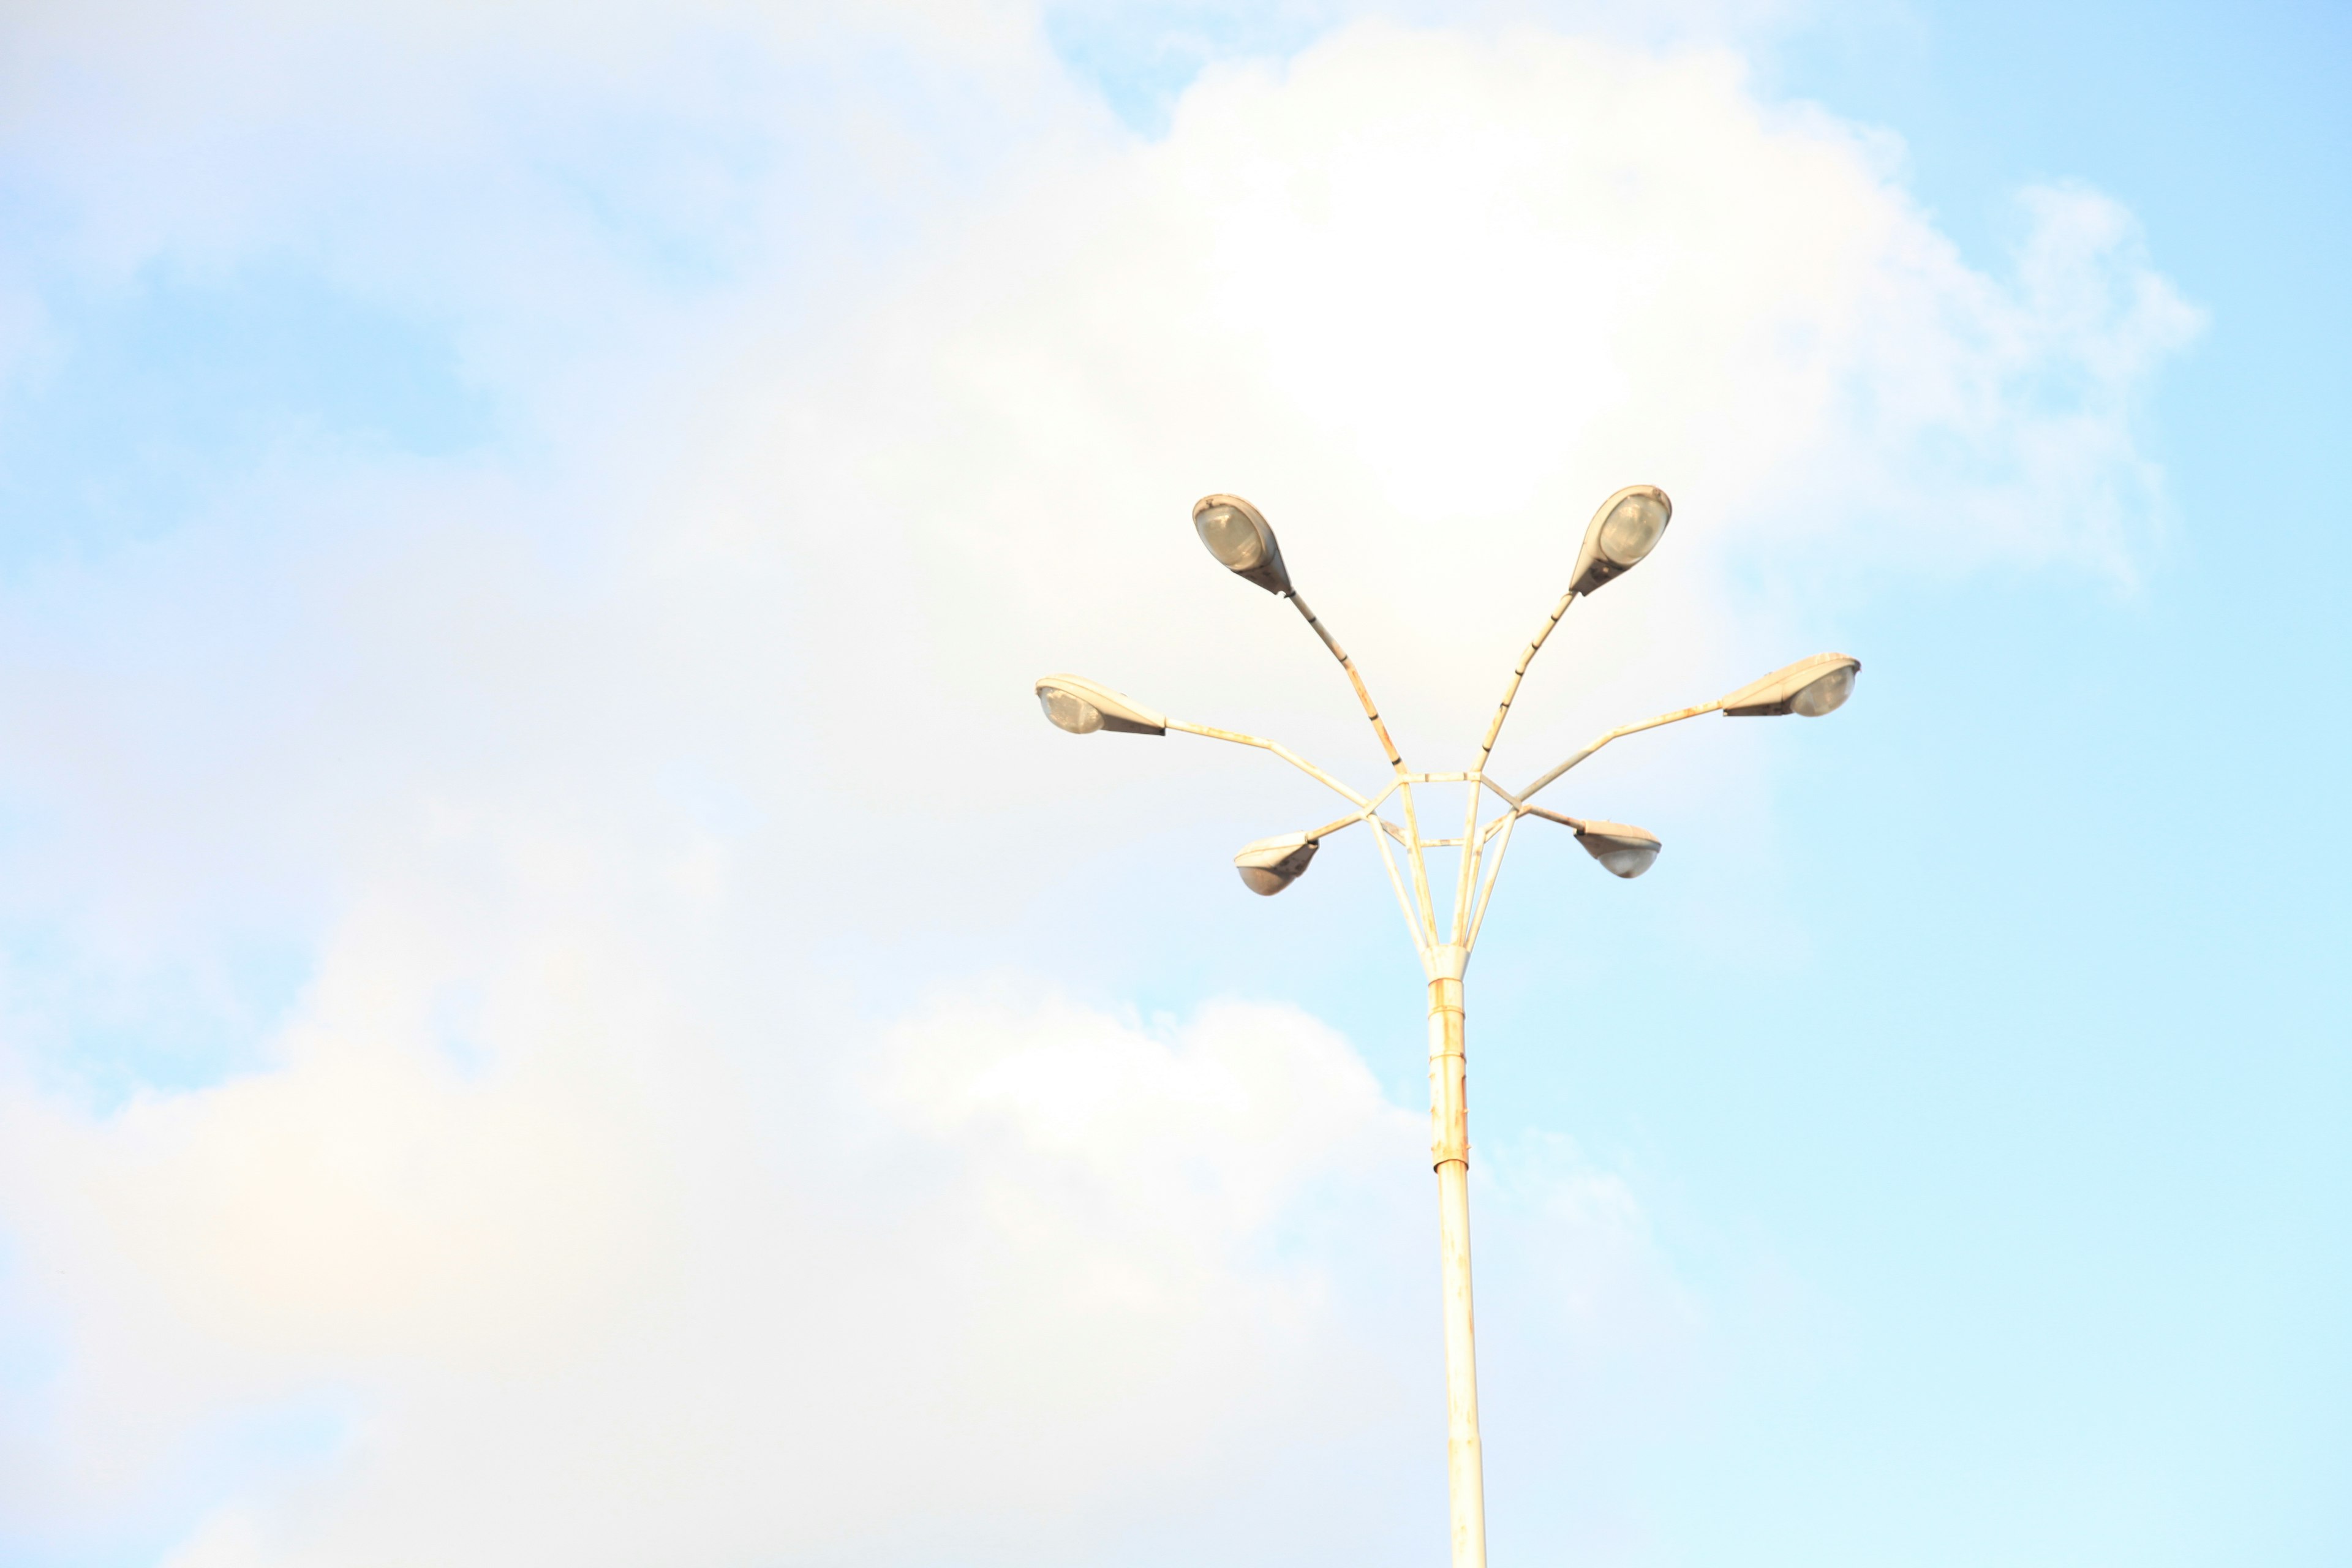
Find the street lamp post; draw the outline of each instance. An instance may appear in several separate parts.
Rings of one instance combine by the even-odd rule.
[[[1318,827],[1255,841],[1234,858],[1244,883],[1261,896],[1277,894],[1304,874],[1323,838],[1362,821],[1375,825],[1372,837],[1427,979],[1433,1163],[1438,1179],[1443,1305],[1447,1380],[1449,1495],[1453,1568],[1484,1568],[1486,1560],[1482,1463],[1478,1426],[1467,1187],[1468,1158],[1463,981],[1516,824],[1530,815],[1566,826],[1604,868],[1621,879],[1639,877],[1654,863],[1662,847],[1655,835],[1628,825],[1568,816],[1534,804],[1534,795],[1615,739],[1713,711],[1731,716],[1825,715],[1850,697],[1860,662],[1832,652],[1800,660],[1718,699],[1609,731],[1518,792],[1510,791],[1486,770],[1527,669],[1573,603],[1635,566],[1655,547],[1672,519],[1672,501],[1655,487],[1633,485],[1609,497],[1591,520],[1565,592],[1520,656],[1471,767],[1456,773],[1409,771],[1352,660],[1294,588],[1273,531],[1260,510],[1239,497],[1212,494],[1194,504],[1193,521],[1202,543],[1230,572],[1291,603],[1343,668],[1392,771],[1383,788],[1367,796],[1275,741],[1172,719],[1091,680],[1066,674],[1042,678],[1034,688],[1047,718],[1064,731],[1166,734],[1170,730],[1267,750],[1348,800],[1349,812]],[[1464,785],[1468,802],[1459,837],[1423,837],[1414,792],[1417,786]],[[1433,898],[1426,851],[1459,849],[1451,908],[1441,917]],[[1381,813],[1393,796],[1402,823]],[[1482,810],[1490,795],[1500,804],[1490,816]],[[1402,873],[1391,840],[1403,851]]]

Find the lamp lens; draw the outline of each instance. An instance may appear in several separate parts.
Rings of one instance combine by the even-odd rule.
[[[1610,513],[1601,529],[1599,543],[1601,553],[1619,566],[1629,567],[1642,561],[1654,548],[1667,523],[1667,512],[1654,497],[1637,493],[1621,500]]]
[[[1203,510],[1194,519],[1196,529],[1204,545],[1227,568],[1239,573],[1251,570],[1264,563],[1266,553],[1265,542],[1253,521],[1234,507],[1221,504]]]
[[[1851,666],[1842,666],[1802,688],[1790,701],[1790,710],[1803,716],[1819,717],[1836,710],[1849,699],[1854,684],[1855,669]]]
[[[1095,706],[1071,692],[1056,687],[1046,687],[1038,692],[1042,709],[1050,721],[1059,729],[1076,734],[1094,732],[1103,728],[1103,715]]]
[[[1630,845],[1606,849],[1596,857],[1601,866],[1618,878],[1629,879],[1639,877],[1651,868],[1659,854],[1660,847],[1654,844]]]

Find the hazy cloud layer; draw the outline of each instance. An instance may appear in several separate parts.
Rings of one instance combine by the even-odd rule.
[[[27,12],[5,132],[10,177],[47,216],[8,278],[7,375],[26,407],[76,353],[75,298],[284,265],[409,321],[495,412],[478,444],[435,456],[338,428],[280,429],[135,539],[37,552],[5,584],[5,1047],[0,1142],[9,1408],[0,1448],[7,1540],[170,1549],[174,1563],[1200,1561],[1244,1517],[1271,1552],[1403,1562],[1427,1544],[1433,1391],[1422,1112],[1391,1103],[1351,1044],[1295,1009],[1225,999],[1147,1018],[1090,996],[1069,955],[1170,939],[1185,911],[1069,894],[1072,866],[1152,825],[1212,820],[1236,842],[1320,814],[1307,789],[1270,777],[1249,821],[1195,786],[1239,765],[1204,747],[1069,743],[1034,717],[1027,680],[1076,667],[1192,716],[1277,730],[1318,756],[1367,758],[1328,671],[1198,552],[1183,511],[1213,488],[1264,503],[1305,586],[1375,674],[1405,743],[1462,743],[1610,489],[1648,479],[1677,499],[1664,562],[1577,611],[1577,679],[1532,686],[1506,765],[1533,771],[1599,723],[1702,698],[1820,645],[1886,574],[2043,563],[2126,579],[2160,508],[2131,431],[2134,399],[2196,320],[2138,255],[2129,215],[2087,190],[2027,192],[2029,239],[1998,276],[1968,266],[1903,190],[1899,148],[1812,109],[1758,101],[1728,49],[1656,52],[1540,33],[1341,30],[1283,65],[1213,65],[1142,141],[1072,83],[1025,13],[890,10],[822,26],[754,12],[434,12],[323,21],[255,6],[201,39],[155,13]],[[1702,1392],[1720,1349],[1622,1180],[1578,1158],[1561,1129],[1483,1172],[1527,1389],[1654,1428]],[[906,952],[997,938],[1029,933],[993,980],[903,974]],[[1572,1503],[1583,1538],[1638,1551],[1632,1503]],[[252,954],[286,949],[303,978],[273,1003]]]

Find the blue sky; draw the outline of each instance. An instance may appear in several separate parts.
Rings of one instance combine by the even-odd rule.
[[[2352,415],[2343,16],[2086,6],[1351,15],[1317,8],[745,10],[230,15],[205,29],[136,9],[20,19],[0,143],[0,1557],[38,1564],[469,1561],[1126,1563],[1429,1561],[1444,1509],[1417,974],[1370,857],[1337,842],[1293,892],[1247,899],[1226,858],[1314,804],[1248,757],[1056,735],[1028,707],[1028,675],[1078,668],[1202,721],[1267,726],[1368,777],[1344,689],[1295,626],[1198,556],[1182,509],[1213,488],[1265,501],[1303,585],[1362,659],[1408,750],[1475,725],[1601,493],[1654,478],[1682,503],[1659,554],[1564,625],[1516,717],[1505,768],[1825,646],[1864,660],[1857,700],[1823,723],[1696,723],[1625,742],[1564,806],[1660,830],[1659,868],[1621,885],[1556,836],[1523,835],[1470,980],[1484,1382],[1495,1558],[1616,1563],[2335,1563],[2352,1545],[2339,1458],[2352,1443],[2352,1056],[2333,692],[2347,658],[2345,505],[2326,469]]]

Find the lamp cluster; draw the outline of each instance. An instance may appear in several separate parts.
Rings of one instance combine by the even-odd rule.
[[[1557,621],[1573,598],[1588,595],[1641,563],[1660,542],[1674,515],[1671,499],[1656,486],[1634,485],[1617,491],[1601,503],[1585,531]],[[1859,661],[1843,653],[1823,653],[1792,663],[1711,702],[1654,722],[1719,710],[1727,717],[1823,716],[1844,704],[1853,689]],[[1297,601],[1277,540],[1263,512],[1238,495],[1211,494],[1193,504],[1192,522],[1202,545],[1227,570],[1273,595]],[[1070,734],[1114,731],[1163,736],[1172,725],[1165,716],[1098,683],[1075,675],[1051,675],[1037,680],[1034,689],[1048,721]],[[1568,825],[1595,860],[1620,879],[1638,878],[1654,863],[1662,846],[1655,834],[1625,825],[1566,817],[1526,805],[1524,797],[1555,778],[1597,744],[1512,801],[1517,809]],[[1279,893],[1298,879],[1312,860],[1323,830],[1264,838],[1244,847],[1234,859],[1244,885],[1263,896]],[[1177,723],[1176,728],[1278,749],[1252,738]],[[1301,604],[1302,612],[1355,676],[1345,655]],[[1485,781],[1483,772],[1468,776],[1474,789]],[[1380,722],[1366,696],[1366,711]]]

